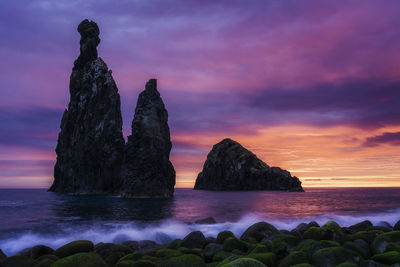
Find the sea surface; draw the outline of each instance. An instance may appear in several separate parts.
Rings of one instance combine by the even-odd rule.
[[[116,197],[97,195],[65,195],[47,192],[43,189],[0,189],[0,248],[8,255],[12,255],[25,248],[38,244],[43,244],[56,248],[70,241],[81,239],[87,239],[95,242],[120,242],[128,240],[153,240],[160,243],[167,243],[176,238],[182,238],[191,231],[200,230],[207,236],[216,236],[221,230],[230,230],[238,236],[250,225],[259,221],[268,221],[280,229],[291,229],[300,223],[314,220],[321,224],[333,219],[345,227],[366,219],[379,226],[383,220],[393,225],[400,219],[400,188],[306,188],[306,192],[273,192],[263,191],[229,192],[197,191],[189,189],[176,189],[174,199],[125,199]],[[214,217],[218,223],[211,225],[193,224],[194,221],[209,216]]]

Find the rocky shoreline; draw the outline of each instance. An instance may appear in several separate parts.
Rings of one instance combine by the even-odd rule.
[[[167,244],[158,244],[151,240],[133,241],[125,241],[118,244],[112,243],[101,243],[95,244],[87,240],[77,240],[64,245],[56,249],[41,245],[25,249],[16,255],[8,257],[0,250],[0,267],[71,267],[153,267],[157,266],[166,267],[181,267],[185,266],[200,267],[224,267],[247,266],[251,267],[274,266],[283,267],[287,266],[306,267],[312,266],[321,267],[338,266],[342,267],[361,266],[369,267],[400,266],[400,220],[393,226],[384,222],[377,226],[368,221],[363,221],[348,227],[342,227],[332,220],[320,226],[317,222],[302,223],[290,231],[286,230],[279,230],[267,222],[259,222],[250,226],[241,236],[235,236],[231,231],[222,231],[216,237],[206,237],[199,231],[192,232],[182,239],[177,239]],[[194,222],[198,224],[212,224],[216,222],[212,217]]]

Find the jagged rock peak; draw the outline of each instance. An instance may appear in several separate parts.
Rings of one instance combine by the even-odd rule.
[[[278,167],[271,167],[261,160],[254,154],[235,141],[228,138],[214,145],[208,156],[202,170],[198,175],[194,189],[205,190],[273,190],[296,191],[303,191],[300,180],[296,177],[292,177],[289,172]]]
[[[81,35],[80,47],[81,53],[75,63],[70,78],[70,101],[63,115],[56,149],[57,159],[54,169],[54,182],[49,191],[84,194],[82,193],[114,193],[119,190],[121,169],[125,142],[122,133],[122,119],[120,109],[120,98],[117,87],[109,69],[103,60],[97,57],[96,47],[100,41],[98,37],[99,31],[96,23],[85,20],[77,27]]]
[[[100,32],[98,26],[95,22],[85,19],[79,24],[77,29],[81,36],[80,43],[80,54],[78,58],[74,64],[74,68],[78,69],[83,67],[87,63],[97,59],[98,55],[97,51],[97,47],[100,42],[99,36]]]
[[[128,138],[125,148],[125,154],[121,182],[121,196],[126,197],[173,197],[175,181],[175,171],[173,166],[169,159],[172,144],[170,140],[170,133],[168,123],[168,113],[157,89],[157,79],[150,79],[146,84],[145,89],[139,95],[132,124],[132,133]]]

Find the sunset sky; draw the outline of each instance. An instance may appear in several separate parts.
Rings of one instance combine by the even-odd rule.
[[[177,187],[191,187],[212,145],[224,138],[229,137],[239,142],[271,166],[280,166],[300,178],[304,186],[400,186],[400,0],[319,1],[209,0],[61,1],[10,1],[0,1],[0,188],[43,188],[51,185],[55,158],[55,148],[62,114],[69,101],[69,77],[74,61],[79,53],[79,34],[76,29],[81,20],[87,18],[96,22],[100,29],[99,54],[111,69],[121,96],[125,138],[130,132],[130,126],[138,95],[149,78],[157,78],[159,90],[169,113],[169,122],[173,145],[171,156],[177,173]]]

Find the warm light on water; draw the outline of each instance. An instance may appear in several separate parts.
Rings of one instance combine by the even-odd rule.
[[[193,230],[200,230],[207,236],[216,236],[221,230],[230,230],[238,236],[251,224],[264,220],[269,222],[281,229],[291,229],[300,223],[315,220],[321,224],[329,220],[335,220],[343,226],[347,226],[369,218],[375,225],[385,220],[393,225],[400,217],[400,190],[396,188],[307,188],[305,193],[256,191],[240,192],[224,192],[196,191],[188,189],[176,189],[175,197],[171,199],[124,199],[106,196],[78,196],[49,193],[44,190],[0,190],[0,246],[7,254],[13,254],[26,247],[41,244],[57,247],[69,241],[80,239],[88,239],[94,242],[111,242],[119,240],[139,240],[150,239],[164,244],[176,238],[181,238]],[[206,225],[186,224],[209,216],[214,217],[218,223],[214,225]]]

